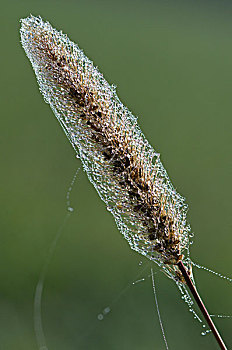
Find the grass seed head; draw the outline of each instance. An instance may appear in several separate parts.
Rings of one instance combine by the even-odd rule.
[[[44,22],[40,17],[30,16],[21,20],[21,39],[22,45],[34,69],[38,82],[40,90],[45,100],[49,104],[82,162],[89,179],[114,217],[118,227],[133,249],[162,266],[168,276],[181,282],[181,278],[176,265],[189,251],[189,236],[190,228],[186,221],[187,208],[183,198],[177,192],[171,183],[158,155],[147,141],[138,125],[137,120],[127,108],[122,104],[117,95],[114,86],[110,86],[92,62],[84,55],[83,51],[64,34],[53,28],[48,22]]]

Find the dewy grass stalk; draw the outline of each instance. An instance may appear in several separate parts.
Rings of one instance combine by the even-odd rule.
[[[191,307],[192,303],[185,286],[188,285],[204,316],[222,349],[226,348],[196,291],[193,277],[189,272],[191,268],[191,261],[189,255],[190,235],[190,227],[186,221],[187,206],[184,202],[184,198],[179,195],[171,183],[157,153],[152,148],[141,131],[134,116],[120,101],[113,86],[109,85],[102,75],[76,44],[69,40],[67,36],[56,30],[47,22],[43,21],[40,17],[31,16],[21,20],[21,39],[22,45],[35,71],[41,92],[45,100],[51,107],[83,165],[89,179],[114,217],[118,227],[132,248],[152,261],[156,262],[170,278],[174,280]]]

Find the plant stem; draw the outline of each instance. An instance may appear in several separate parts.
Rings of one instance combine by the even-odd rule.
[[[223,341],[223,340],[220,335],[209,314],[206,308],[191,279],[182,261],[181,261],[177,264],[185,280],[185,281],[191,292],[203,315],[210,328],[216,339],[219,345],[222,350],[227,350],[226,346]]]

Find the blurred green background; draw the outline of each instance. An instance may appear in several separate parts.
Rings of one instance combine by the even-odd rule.
[[[33,323],[33,302],[36,285],[51,244],[66,215],[66,194],[73,176],[80,164],[48,105],[42,100],[31,66],[19,43],[19,19],[30,14],[40,15],[75,41],[95,63],[110,82],[116,84],[119,96],[132,112],[139,117],[139,124],[152,145],[159,152],[172,181],[189,205],[188,217],[195,235],[191,253],[194,261],[231,276],[231,194],[232,36],[232,5],[225,1],[150,1],[146,0],[92,1],[77,0],[49,1],[15,0],[1,3],[1,94],[1,165],[0,306],[0,350],[38,350]],[[81,170],[70,196],[74,211],[64,226],[46,275],[42,304],[43,326],[49,350],[72,350],[76,349],[99,350],[118,350],[165,349],[156,312],[149,275],[150,263],[131,250],[115,226],[114,220]],[[181,299],[175,284],[154,266],[160,309],[170,349],[219,349],[211,335],[201,336],[202,327],[194,319]],[[208,273],[194,269],[198,289],[212,314],[232,314],[232,285]],[[215,319],[228,348],[232,347],[232,319]],[[112,310],[100,322],[96,316],[109,306]],[[133,281],[144,277],[146,281],[132,285]]]

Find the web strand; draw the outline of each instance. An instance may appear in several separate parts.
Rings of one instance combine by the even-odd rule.
[[[63,222],[57,232],[50,246],[47,256],[40,274],[40,276],[36,287],[34,299],[34,327],[37,343],[39,350],[49,350],[46,343],[46,339],[43,327],[42,314],[42,297],[44,288],[44,284],[45,280],[51,260],[54,254],[57,243],[62,234],[68,220],[73,210],[73,209],[70,205],[70,195],[78,173],[80,169],[79,167],[75,173],[66,194],[66,207],[68,211],[64,218]]]
[[[154,273],[153,274],[153,270],[151,267],[151,275],[153,291],[154,296],[155,300],[156,307],[159,320],[160,326],[166,349],[166,350],[170,350],[169,349],[163,325],[160,313],[159,308],[157,296],[155,284]]]

